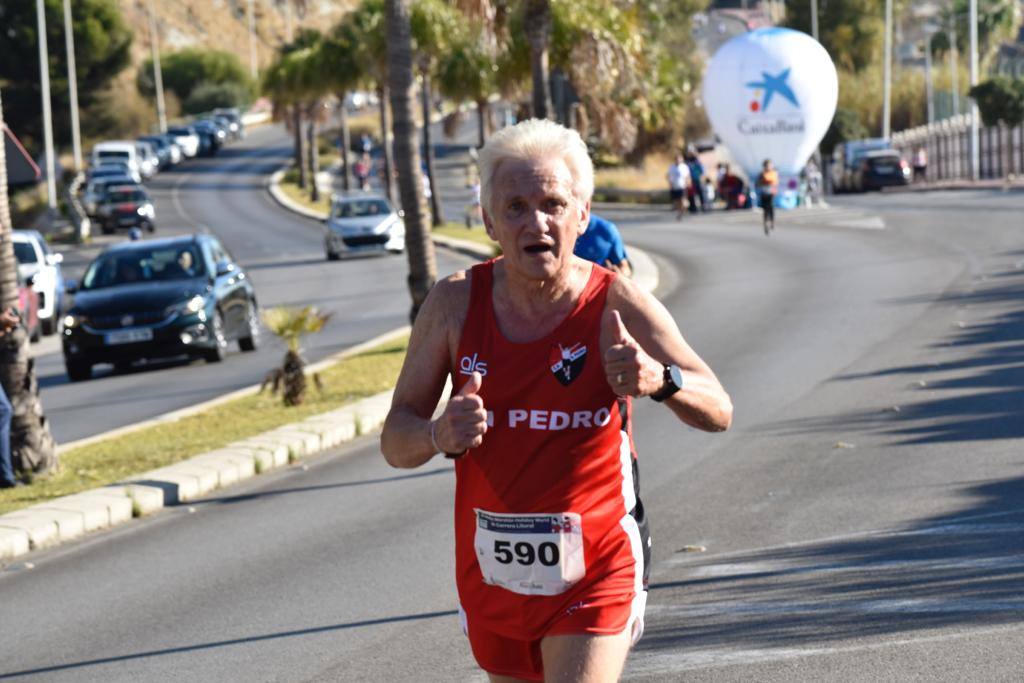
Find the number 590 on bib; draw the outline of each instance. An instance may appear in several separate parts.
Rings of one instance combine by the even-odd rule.
[[[556,595],[562,593],[582,578],[585,573],[581,519],[580,514],[570,512],[562,513],[525,515],[494,513],[476,509],[477,527],[475,538],[475,548],[485,583],[502,587],[515,593],[527,595]]]

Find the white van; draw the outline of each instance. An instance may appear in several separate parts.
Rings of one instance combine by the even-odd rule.
[[[92,150],[91,164],[95,166],[108,162],[123,162],[128,164],[129,168],[140,175],[144,175],[142,160],[138,145],[135,141],[121,140],[119,141],[108,141],[97,143]]]

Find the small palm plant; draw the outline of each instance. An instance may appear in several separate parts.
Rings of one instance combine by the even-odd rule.
[[[281,388],[284,406],[296,406],[304,402],[306,392],[305,361],[301,356],[300,339],[305,335],[319,332],[332,315],[321,312],[311,305],[302,308],[292,307],[276,307],[264,310],[262,314],[263,321],[273,334],[285,341],[288,347],[281,366],[268,373],[260,389],[261,393],[270,383],[274,394]],[[314,375],[314,380],[319,390],[321,386],[318,375]]]

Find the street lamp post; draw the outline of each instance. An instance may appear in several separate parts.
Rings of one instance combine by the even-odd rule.
[[[69,86],[72,141],[75,171],[81,171],[83,167],[81,147],[76,65],[74,49],[73,27],[70,0],[64,0],[63,4]]]
[[[819,41],[818,4],[818,0],[811,0],[811,34],[815,41]]]
[[[927,109],[927,124],[932,125],[935,121],[935,115],[932,70],[931,38],[932,34],[928,34],[925,43],[925,71],[926,87]]]
[[[969,6],[970,66],[970,84],[972,88],[978,84],[979,73],[978,56],[978,25],[977,0],[970,0]],[[976,100],[971,98],[970,134],[971,146],[971,180],[978,180],[980,173],[979,126],[979,112]]]
[[[161,134],[166,133],[167,129],[166,112],[162,80],[162,71],[160,63],[159,46],[156,21],[153,0],[149,0],[148,6],[149,12],[149,26],[154,75],[154,84],[156,93],[158,120],[159,129]]]
[[[50,97],[50,87],[48,63],[48,53],[44,5],[43,0],[36,0],[38,39],[43,117],[48,206],[51,212],[55,211],[57,207],[55,177],[55,161],[52,128],[52,117]]]
[[[958,80],[959,63],[959,59],[957,43],[956,16],[952,15],[950,21],[950,42],[951,40],[950,55],[951,85],[952,95],[952,110],[953,116],[960,116],[960,100]]]
[[[893,4],[892,0],[886,0],[885,9],[884,67],[883,82],[883,108],[882,137],[888,139],[891,132],[891,100],[892,56]]]

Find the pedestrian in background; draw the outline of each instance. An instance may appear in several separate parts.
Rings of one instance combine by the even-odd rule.
[[[0,385],[0,488],[10,488],[21,485],[14,475],[12,464],[10,440],[13,409],[11,404],[1,383]],[[19,314],[12,308],[0,313],[0,338],[6,338],[21,322]]]
[[[913,167],[913,176],[914,182],[924,182],[926,178],[926,173],[928,161],[927,150],[922,146],[917,148],[914,156]]]
[[[698,213],[698,201],[701,212],[707,212],[707,207],[705,197],[703,191],[703,184],[704,168],[697,155],[695,148],[689,147],[685,159],[689,171],[690,179],[690,185],[688,190],[689,210],[692,213]]]
[[[770,158],[763,161],[763,169],[759,175],[756,183],[759,201],[763,209],[764,232],[767,237],[774,228],[774,202],[778,189],[778,172],[774,169]]]
[[[674,163],[670,165],[666,176],[669,184],[670,196],[673,208],[675,209],[677,220],[681,220],[684,213],[684,201],[690,182],[690,172],[682,154],[678,153],[675,156]]]
[[[612,222],[591,213],[586,230],[576,241],[574,252],[576,256],[600,265],[613,271],[628,277],[632,276],[632,269],[626,253],[625,247],[617,226]]]

